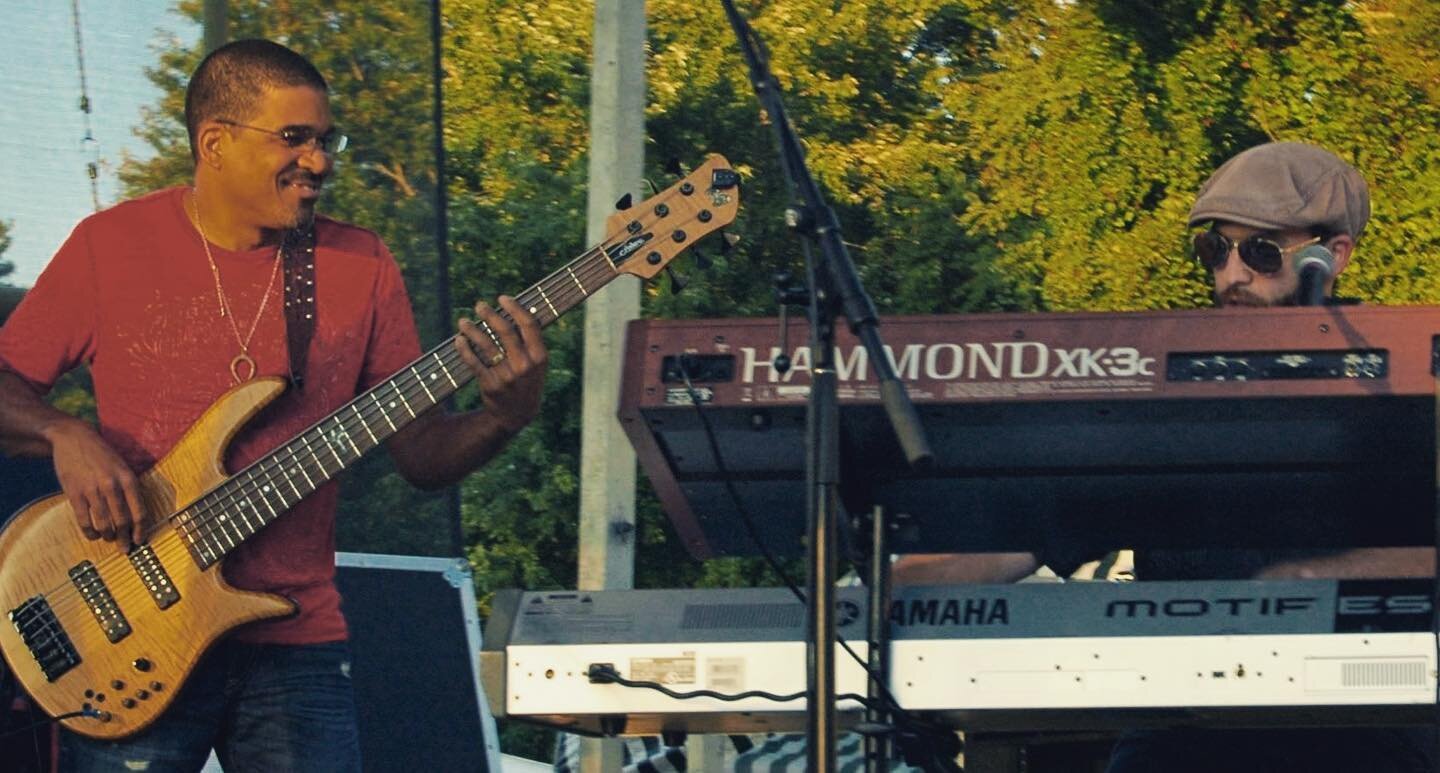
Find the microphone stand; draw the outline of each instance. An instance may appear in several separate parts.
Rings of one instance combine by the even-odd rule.
[[[837,513],[840,492],[839,421],[834,337],[836,318],[843,315],[866,350],[879,378],[884,409],[911,467],[925,466],[933,459],[919,419],[884,350],[878,331],[878,314],[864,290],[842,240],[839,223],[806,166],[800,142],[788,120],[775,79],[769,69],[766,48],[730,0],[721,0],[750,70],[753,89],[775,132],[792,205],[786,212],[786,223],[801,236],[807,267],[812,382],[807,411],[806,462],[808,536],[807,607],[807,751],[811,773],[828,773],[836,768],[836,744],[834,662],[835,647],[834,590]],[[819,260],[812,254],[811,243],[819,246]]]

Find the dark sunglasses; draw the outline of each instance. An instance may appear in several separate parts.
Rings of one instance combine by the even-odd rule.
[[[1226,264],[1232,248],[1238,247],[1240,258],[1253,271],[1263,274],[1275,274],[1283,268],[1285,258],[1304,247],[1321,242],[1321,237],[1316,237],[1288,247],[1281,247],[1276,241],[1257,235],[1251,236],[1236,243],[1216,230],[1210,229],[1196,234],[1194,238],[1194,252],[1201,265],[1212,272],[1222,269]]]
[[[307,126],[292,126],[277,130],[273,130],[222,119],[215,119],[219,123],[266,133],[278,137],[288,147],[294,149],[305,147],[318,147],[322,152],[333,156],[343,151],[348,145],[348,137],[333,127],[322,134]]]

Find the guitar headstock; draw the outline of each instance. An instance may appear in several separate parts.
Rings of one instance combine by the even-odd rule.
[[[675,258],[702,238],[732,222],[737,214],[739,205],[739,176],[723,156],[712,153],[703,164],[677,183],[639,204],[611,215],[606,222],[606,236],[601,246],[618,271],[647,279],[654,277]]]

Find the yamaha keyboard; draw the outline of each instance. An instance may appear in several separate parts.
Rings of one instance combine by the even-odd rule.
[[[925,471],[908,470],[883,415],[872,365],[854,338],[842,331],[837,344],[844,505],[852,514],[882,505],[899,525],[891,541],[896,553],[1016,550],[1104,553],[1117,547],[1313,547],[1432,545],[1435,519],[1436,369],[1440,307],[1323,307],[1164,312],[900,317],[883,319],[881,332],[930,436],[936,463]],[[799,555],[805,529],[804,432],[811,360],[803,324],[789,330],[791,369],[783,374],[772,363],[781,350],[776,319],[633,321],[628,332],[619,417],[667,514],[690,552],[699,558],[758,552],[743,528],[731,488],[754,519],[760,539],[776,551]],[[705,422],[714,427],[720,459],[712,453]]]
[[[1220,726],[1399,724],[1428,722],[1436,695],[1436,639],[1430,632],[1430,585],[1416,580],[1085,583],[898,588],[890,612],[890,690],[902,707],[965,730],[1083,730],[1165,725]],[[595,666],[606,665],[628,680],[660,683],[675,691],[803,693],[805,686],[805,607],[784,589],[499,592],[485,631],[482,670],[494,714],[579,732],[615,734],[800,731],[805,721],[803,697],[780,703],[756,696],[733,702],[706,697],[681,701],[650,689],[595,682],[588,675]],[[844,587],[837,592],[838,633],[864,658],[864,589]],[[836,694],[865,694],[865,676],[854,660],[837,652]],[[839,716],[850,724],[862,710],[855,700],[840,699]]]

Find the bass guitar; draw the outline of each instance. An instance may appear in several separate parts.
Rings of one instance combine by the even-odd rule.
[[[158,463],[139,477],[147,522],[144,540],[124,553],[112,542],[86,539],[64,495],[44,497],[21,510],[0,533],[0,606],[9,622],[0,626],[0,651],[19,682],[40,707],[75,732],[97,739],[117,739],[143,730],[166,709],[204,652],[228,631],[244,623],[293,613],[293,603],[277,595],[237,590],[226,583],[219,568],[227,554],[331,478],[470,380],[473,375],[448,340],[244,469],[232,474],[224,469],[225,448],[245,423],[285,390],[282,378],[259,378],[234,387],[217,400]],[[733,221],[739,206],[739,176],[722,156],[712,154],[700,168],[645,202],[610,216],[603,241],[516,297],[543,325],[551,322],[621,274],[650,279],[697,240]]]

